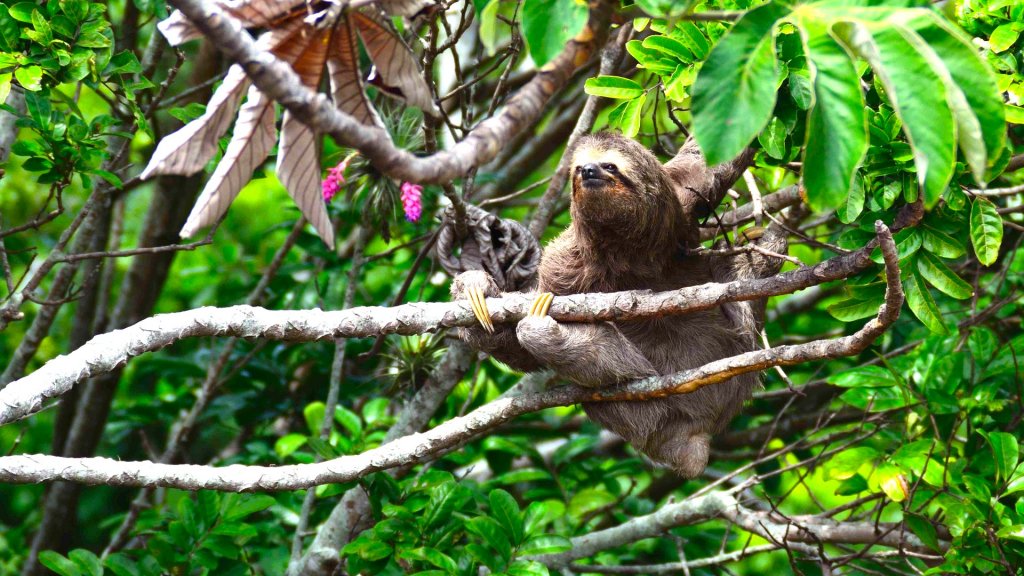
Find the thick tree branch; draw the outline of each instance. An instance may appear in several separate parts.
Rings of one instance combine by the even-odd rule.
[[[416,334],[456,326],[469,326],[476,322],[468,302],[447,303],[413,303],[390,308],[361,307],[343,311],[270,311],[255,307],[205,308],[151,317],[128,328],[98,336],[71,354],[55,358],[36,371],[0,390],[0,425],[19,419],[42,409],[45,401],[63,394],[84,379],[111,371],[139,354],[160,349],[188,337],[228,336],[305,342],[346,337],[367,337],[382,334]],[[566,321],[626,320],[706,310],[726,302],[756,299],[788,293],[825,282],[846,278],[871,266],[870,253],[874,241],[861,250],[772,277],[719,284],[711,283],[653,294],[639,291],[555,297],[550,312],[554,319]],[[494,322],[516,322],[526,314],[533,299],[529,295],[518,294],[487,300]]]
[[[522,414],[556,406],[565,406],[586,401],[643,399],[690,392],[737,375],[766,368],[855,354],[862,351],[898,317],[903,298],[895,246],[890,233],[880,221],[876,225],[886,268],[886,299],[877,316],[854,334],[833,340],[825,340],[749,352],[670,375],[650,377],[623,385],[597,390],[569,385],[546,391],[500,398],[462,417],[452,419],[423,434],[412,434],[358,455],[346,456],[322,463],[274,467],[258,466],[231,466],[219,468],[191,465],[170,465],[147,462],[124,462],[100,458],[75,459],[41,455],[0,457],[0,482],[21,483],[62,480],[94,485],[135,486],[165,486],[191,490],[210,489],[229,491],[282,490],[305,488],[321,484],[347,482],[374,472],[400,466],[406,466],[436,458],[461,446],[485,432]]]
[[[931,549],[912,533],[901,529],[900,524],[864,522],[839,522],[830,518],[818,516],[805,516],[782,518],[772,512],[752,510],[741,505],[730,492],[715,492],[667,505],[650,514],[634,518],[617,526],[573,538],[571,550],[560,553],[537,556],[530,558],[553,568],[571,567],[575,572],[590,572],[591,566],[572,563],[603,551],[648,538],[663,537],[670,528],[697,524],[718,518],[727,520],[749,532],[768,537],[777,545],[813,552],[813,548],[801,546],[805,544],[831,543],[879,545],[911,551],[933,553]]]
[[[356,149],[379,170],[394,178],[421,183],[446,183],[491,160],[512,137],[539,117],[552,95],[565,86],[574,71],[588,61],[607,33],[611,9],[610,2],[596,0],[591,4],[588,21],[582,32],[551,62],[543,67],[534,78],[510,98],[501,112],[476,126],[464,139],[449,150],[422,157],[396,147],[385,130],[362,124],[335,108],[325,95],[312,92],[305,87],[292,69],[269,53],[259,50],[253,38],[245,33],[240,23],[212,3],[199,0],[171,0],[171,4],[178,9],[225,54],[243,67],[255,86],[266,95],[280,103],[298,119],[318,132],[330,134],[340,145]]]

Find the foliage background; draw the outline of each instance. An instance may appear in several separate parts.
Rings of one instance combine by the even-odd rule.
[[[869,240],[876,218],[891,222],[924,191],[928,208],[919,224],[897,235],[909,306],[898,324],[862,356],[764,373],[765,388],[718,441],[707,477],[686,482],[650,466],[585,419],[578,408],[550,409],[519,419],[458,451],[400,477],[377,473],[351,485],[320,486],[309,526],[320,526],[337,497],[352,488],[368,493],[376,523],[352,538],[342,553],[348,573],[476,573],[479,566],[515,574],[547,572],[527,556],[566,549],[571,538],[644,516],[725,476],[758,480],[742,497],[787,515],[826,514],[842,521],[900,522],[934,550],[921,557],[850,545],[821,544],[831,561],[778,549],[707,567],[693,566],[690,573],[1012,573],[1024,563],[1024,474],[1018,444],[1024,407],[1020,289],[1024,278],[1020,180],[1024,85],[1024,5],[1000,1],[939,3],[928,8],[962,28],[989,68],[967,92],[992,80],[1004,103],[997,149],[987,148],[983,181],[1001,192],[980,192],[965,154],[948,157],[950,185],[917,187],[915,153],[902,127],[936,125],[933,93],[917,90],[918,109],[896,113],[888,87],[864,61],[856,61],[856,80],[867,108],[866,155],[847,194],[808,194],[816,211],[803,222],[789,253],[810,264]],[[108,193],[95,251],[170,244],[201,185],[201,177],[137,180],[157,139],[197,115],[226,64],[204,40],[174,51],[154,31],[168,9],[162,2],[52,0],[0,5],[0,97],[21,120],[0,187],[2,246],[14,282],[37,269],[96,189]],[[209,373],[222,384],[175,460],[207,464],[303,463],[375,447],[450,343],[441,337],[342,341],[347,359],[333,428],[325,441],[318,438],[335,345],[237,341],[189,340],[134,360],[105,382],[111,401],[94,408],[93,442],[69,448],[68,414],[81,397],[0,430],[2,452],[96,454],[127,460],[156,459]],[[65,287],[51,271],[38,294],[68,298],[28,362],[28,372],[96,335],[156,313],[244,303],[283,245],[294,243],[269,279],[261,305],[272,309],[341,308],[352,277],[352,306],[446,300],[449,280],[429,258],[417,258],[436,226],[443,189],[426,186],[424,219],[408,223],[401,216],[397,183],[356,159],[344,192],[329,205],[341,240],[329,251],[307,227],[291,233],[299,215],[268,164],[239,196],[211,243],[182,252],[85,260]],[[460,195],[510,219],[529,220],[588,94],[603,97],[595,124],[635,135],[667,159],[692,128],[711,158],[726,159],[743,147],[716,140],[746,129],[758,151],[752,179],[739,183],[733,205],[747,203],[752,186],[766,196],[796,183],[814,151],[807,138],[811,74],[796,28],[785,23],[768,49],[781,74],[738,79],[726,65],[701,69],[737,15],[754,4],[724,0],[668,8],[647,0],[622,8],[621,25],[637,29],[615,74],[600,75],[592,62],[551,103],[544,119],[471,178],[455,182]],[[62,529],[39,549],[45,566],[62,574],[284,573],[305,494],[297,492],[244,496],[157,490],[117,552],[99,561],[138,491],[91,486],[52,508],[43,486],[2,485],[0,494],[0,574],[43,570],[28,558],[39,525],[58,518]],[[474,19],[453,49],[439,55],[431,76],[438,97],[466,78],[476,82],[450,99],[451,126],[434,125],[371,90],[399,146],[424,151],[423,131],[451,143],[489,111],[495,90],[511,89],[561,50],[585,19],[587,8],[575,2],[477,0],[447,9],[452,24]],[[879,308],[882,284],[874,271],[802,295],[772,299],[766,340],[776,345],[850,333]],[[717,519],[602,551],[586,562],[613,565],[691,561],[770,543]],[[438,423],[493,400],[521,377],[492,360],[476,358],[432,420]],[[703,128],[722,124],[711,106],[700,108],[701,81],[723,94],[747,84],[772,97],[732,95],[723,113],[749,103],[734,131]],[[0,332],[0,359],[12,361],[44,305],[27,302],[24,318]],[[408,37],[444,38],[435,19],[405,29]],[[348,155],[326,139],[322,156],[326,168]],[[564,202],[543,238],[556,235],[569,222]],[[829,135],[833,141],[856,139],[854,122]],[[844,4],[820,3],[821,14],[840,14]],[[924,83],[921,70],[894,83]]]

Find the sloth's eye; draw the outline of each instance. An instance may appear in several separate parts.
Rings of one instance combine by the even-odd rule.
[[[602,168],[606,171],[613,174],[617,173],[617,167],[613,164],[602,164]]]

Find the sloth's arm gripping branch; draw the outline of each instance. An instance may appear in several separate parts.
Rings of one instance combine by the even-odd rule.
[[[552,298],[551,293],[542,293],[534,302],[528,315],[517,324],[516,331],[521,346],[564,378],[585,387],[600,387],[658,374],[649,360],[610,322],[590,323],[560,323],[547,315]]]

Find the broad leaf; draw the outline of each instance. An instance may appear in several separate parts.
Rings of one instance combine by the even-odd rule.
[[[573,0],[524,0],[522,7],[522,31],[530,56],[538,68],[548,63],[564,49],[567,43],[573,39],[585,26],[587,19],[587,9],[584,5]]]
[[[644,93],[643,87],[635,81],[629,79],[616,76],[601,76],[587,79],[585,83],[585,92],[589,95],[608,98],[628,100],[637,98]]]
[[[982,185],[985,181],[985,171],[988,163],[999,155],[1005,144],[1006,130],[1001,96],[991,67],[984,62],[975,48],[959,29],[934,12],[925,11],[923,17],[910,21],[915,33],[926,43],[928,53],[934,54],[934,58],[930,58],[937,70],[943,70],[957,122],[959,143],[977,182]]]
[[[942,319],[940,311],[928,289],[923,279],[916,271],[907,276],[903,283],[907,303],[914,315],[931,331],[940,334],[947,334],[948,330]]]
[[[802,19],[800,28],[811,76],[812,88],[812,103],[808,114],[803,175],[808,201],[815,210],[824,210],[840,206],[852,192],[855,173],[867,150],[867,120],[859,75],[848,54],[828,33],[826,24],[808,19]],[[858,215],[863,205],[863,190],[860,190],[860,207],[855,210]]]
[[[1003,225],[1002,220],[994,204],[985,198],[977,196],[973,203],[970,216],[970,236],[979,262],[986,266],[993,264],[997,259],[1003,236]]]
[[[787,14],[787,7],[771,2],[746,13],[715,46],[698,74],[692,89],[693,133],[711,166],[735,158],[756,136],[770,120],[775,105],[779,74],[775,51],[774,30],[777,21]]]
[[[919,184],[923,188],[925,204],[930,207],[937,202],[951,179],[955,162],[955,125],[944,81],[931,69],[931,64],[906,37],[908,31],[888,23],[880,24],[852,21],[835,24],[834,30],[849,48],[869,62],[903,124],[903,128],[913,149]]]
[[[916,267],[921,276],[933,286],[942,292],[957,299],[967,299],[973,295],[973,288],[953,272],[937,257],[926,251],[920,251],[916,259]]]

